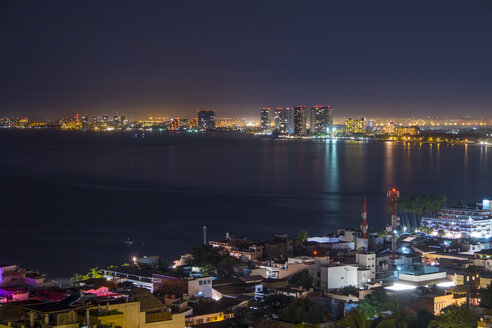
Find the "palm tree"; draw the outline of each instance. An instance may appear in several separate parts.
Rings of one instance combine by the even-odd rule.
[[[415,323],[417,320],[416,316],[412,314],[408,314],[408,311],[406,311],[400,299],[395,297],[392,297],[385,303],[385,307],[389,309],[392,313],[391,315],[384,319],[376,325],[376,328],[408,328],[409,324]]]
[[[297,235],[297,239],[301,240],[302,244],[303,243],[308,239],[308,234],[306,230],[305,229],[301,229],[301,231],[300,229]]]
[[[104,276],[102,272],[96,267],[95,268],[91,268],[88,274],[89,277],[92,278],[103,278]]]
[[[356,308],[352,310],[347,314],[347,315],[340,320],[337,324],[338,327],[353,328],[370,328],[372,323],[371,321],[366,319],[366,314],[365,316],[364,312],[357,308]]]
[[[447,200],[447,196],[446,194],[442,194],[440,197],[440,205],[441,207],[445,207],[446,205]]]
[[[74,273],[74,274],[70,279],[71,282],[73,286],[79,285],[78,284],[79,282],[87,279],[87,277],[83,275],[77,274],[79,273]]]
[[[408,201],[398,200],[398,209],[402,218],[403,224],[408,223],[410,226],[410,217],[417,228],[420,224],[420,220],[422,216],[436,216],[438,211],[445,205],[447,200],[447,196],[443,194],[439,198],[434,194],[430,194],[429,196],[425,195],[412,195]]]
[[[391,318],[387,318],[377,324],[375,328],[405,328],[409,327],[407,325],[403,326],[398,325],[398,324],[395,319]]]

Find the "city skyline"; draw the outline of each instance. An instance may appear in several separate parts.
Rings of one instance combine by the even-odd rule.
[[[33,121],[55,121],[78,117],[101,118],[105,117],[124,116],[131,120],[142,121],[148,120],[152,121],[187,118],[196,118],[199,113],[203,111],[213,111],[217,113],[217,119],[240,119],[252,122],[261,122],[261,112],[266,109],[274,111],[280,109],[293,109],[299,107],[306,107],[306,113],[317,108],[331,108],[333,112],[333,124],[343,124],[346,119],[363,118],[370,120],[391,121],[397,122],[410,120],[443,121],[466,121],[473,120],[485,122],[489,122],[488,125],[492,124],[492,118],[488,115],[475,115],[467,113],[446,114],[440,115],[425,114],[415,115],[407,113],[393,113],[389,115],[381,115],[364,113],[364,112],[352,114],[345,112],[330,104],[321,105],[317,103],[313,104],[308,103],[308,105],[302,104],[298,105],[280,106],[264,106],[257,108],[252,114],[244,115],[241,112],[236,115],[228,115],[229,112],[220,110],[213,107],[207,108],[202,108],[191,111],[177,112],[173,114],[165,113],[158,111],[148,114],[137,113],[136,115],[130,115],[126,112],[116,111],[62,111],[58,114],[49,114],[46,112],[41,112],[28,114],[24,113],[16,113],[10,114],[0,113],[0,119],[17,119],[26,118]],[[311,118],[307,117],[307,123]]]
[[[0,205],[3,221],[0,272],[0,328],[239,328],[352,327],[463,328],[492,327],[492,64],[492,0],[337,1],[115,0],[7,0],[0,3],[0,187]]]
[[[490,39],[492,24],[487,14],[492,9],[489,1],[466,3],[456,1],[436,2],[415,1],[410,4],[387,2],[376,4],[358,1],[348,3],[314,2],[303,4],[292,2],[247,3],[213,2],[166,2],[139,4],[130,1],[106,2],[81,2],[3,3],[0,15],[1,33],[5,51],[0,54],[2,74],[0,78],[0,114],[8,116],[25,115],[52,118],[68,112],[94,114],[120,112],[139,119],[157,114],[169,116],[194,116],[197,110],[214,108],[228,117],[256,117],[260,107],[293,107],[297,105],[331,104],[347,117],[363,114],[368,116],[409,115],[458,115],[487,116],[492,106],[490,94],[492,68],[488,63],[492,50]]]

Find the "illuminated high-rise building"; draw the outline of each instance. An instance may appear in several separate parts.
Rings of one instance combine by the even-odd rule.
[[[202,111],[198,111],[198,128],[203,131],[212,130],[216,129],[215,128],[215,111],[213,110],[206,110]]]
[[[168,128],[168,130],[175,131],[181,130],[183,129],[187,129],[189,125],[188,119],[176,118],[171,118],[167,124]]]
[[[261,128],[262,132],[268,133],[266,132],[271,132],[272,128],[272,110],[269,108],[262,108],[261,111]]]
[[[275,108],[275,114],[274,118],[275,122],[275,131],[282,135],[290,135],[294,134],[294,110],[291,108]]]
[[[302,136],[306,135],[306,107],[304,106],[298,106],[294,107],[294,135],[298,136]]]
[[[333,115],[334,111],[332,106],[312,106],[310,114],[310,130],[311,134],[327,134],[333,125]]]
[[[188,124],[188,128],[191,129],[198,129],[198,119],[196,118],[192,118],[194,119],[189,120]]]
[[[349,118],[345,119],[345,133],[348,134],[360,134],[365,132],[365,123],[366,119],[365,118],[357,119],[356,119]]]
[[[415,126],[397,126],[399,127],[395,127],[394,132],[397,136],[403,136],[407,135],[412,136],[417,135],[421,132],[420,131],[419,127]]]
[[[384,128],[384,133],[390,134],[394,134],[395,132],[395,126],[394,122],[387,122]]]

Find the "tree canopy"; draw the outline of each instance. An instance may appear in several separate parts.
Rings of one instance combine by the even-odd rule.
[[[480,289],[480,307],[487,308],[489,309],[492,308],[492,285],[488,285],[487,288],[484,288]]]
[[[282,312],[280,318],[284,321],[292,323],[303,323],[315,324],[324,322],[325,320],[323,313],[319,310],[317,305],[312,301],[308,299],[295,299],[288,304]]]
[[[443,309],[443,313],[430,322],[428,328],[476,328],[478,323],[478,317],[466,307],[466,305],[459,306],[455,305],[451,305]]]
[[[356,328],[371,328],[372,322],[366,318],[366,314],[361,309],[357,308],[356,308],[352,310],[339,321],[338,321],[336,325],[337,327]]]
[[[367,319],[372,319],[378,317],[382,311],[386,310],[384,306],[388,298],[388,297],[384,291],[376,291],[366,296],[365,296],[364,300],[360,303],[360,307],[361,311],[365,314]]]
[[[405,201],[399,198],[397,204],[399,210],[417,214],[421,216],[433,216],[437,215],[437,211],[443,207],[447,200],[447,196],[444,194],[438,197],[434,194],[427,195],[415,195],[411,196],[409,200]]]
[[[95,268],[91,268],[88,274],[86,275],[90,278],[104,278],[102,271],[100,271],[96,266]]]
[[[313,280],[308,271],[309,270],[304,270],[297,273],[296,273],[292,276],[291,283],[302,287],[307,290],[311,289],[313,286]]]
[[[234,268],[242,264],[241,261],[229,255],[225,249],[221,248],[217,248],[207,245],[202,245],[201,247],[193,249],[191,253],[193,259],[190,264],[201,268],[202,274],[222,278],[229,278],[234,276]]]
[[[397,204],[397,208],[402,221],[402,226],[415,226],[415,227],[419,226],[419,221],[422,216],[433,217],[437,216],[437,212],[444,206],[447,200],[447,195],[436,196],[434,193],[429,195],[412,195],[408,201],[402,199],[398,199]]]
[[[308,239],[308,234],[306,230],[305,229],[301,229],[297,234],[297,239],[301,240],[302,244],[303,243]]]
[[[413,301],[411,297],[405,297],[401,295],[395,296],[388,296],[382,291],[376,291],[365,297],[359,306],[348,313],[341,320],[337,322],[337,327],[364,328],[424,328],[428,327],[430,321],[434,319],[434,315],[426,310],[421,310],[416,315],[412,309]]]
[[[359,288],[355,286],[347,286],[342,289],[342,294],[345,295],[357,295],[358,291],[359,293]]]
[[[95,268],[91,268],[89,272],[86,275],[75,273],[73,275],[70,279],[71,282],[74,286],[78,284],[79,282],[93,278],[104,278],[104,274],[96,267]]]
[[[410,325],[409,324],[409,328],[415,328],[428,327],[429,323],[434,319],[434,314],[426,310],[419,310],[417,313],[417,321]]]
[[[253,300],[249,302],[248,308],[240,310],[235,317],[235,326],[240,327],[248,327],[257,319],[261,317],[270,316],[291,323],[303,323],[314,324],[326,321],[326,319],[323,313],[313,301],[306,299],[298,299],[289,296],[273,294],[266,297],[262,300]]]

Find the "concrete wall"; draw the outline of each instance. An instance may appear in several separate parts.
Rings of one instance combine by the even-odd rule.
[[[185,324],[185,317],[184,313],[178,313],[172,314],[172,320],[166,320],[149,323],[146,323],[146,312],[140,312],[140,302],[130,302],[128,303],[114,304],[110,304],[109,307],[110,310],[116,310],[124,314],[124,319],[121,328],[183,328]]]
[[[291,264],[288,264],[287,270],[280,270],[279,273],[279,279],[282,279],[292,275],[296,273],[304,270],[308,270],[312,265],[310,265],[302,263],[295,263]]]
[[[181,328],[185,327],[185,313],[177,313],[172,315],[172,320],[167,320],[149,323],[145,323],[145,313],[141,311],[140,316],[140,327],[137,328]]]
[[[195,295],[210,298],[212,297],[212,278],[210,277],[206,277],[202,278],[198,278],[191,280],[188,281],[188,295]]]
[[[369,269],[371,274],[369,278],[371,279],[375,279],[376,275],[376,254],[372,253],[368,254],[362,253],[357,253],[356,256],[356,262],[360,267]]]
[[[110,326],[111,326],[113,322],[115,326],[124,327],[125,316],[122,312],[121,314],[108,315],[104,316],[95,316],[93,317],[95,321],[98,320],[97,324],[100,324]],[[96,324],[96,323],[91,320],[91,324]]]
[[[357,267],[348,265],[338,265],[334,266],[321,266],[321,288],[326,290],[331,289],[342,288],[348,286],[357,286]]]
[[[359,287],[363,287],[364,285],[365,284],[371,281],[372,281],[371,274],[372,273],[368,270],[359,270],[361,269],[357,270],[357,279],[358,285]]]
[[[413,282],[420,282],[429,281],[446,278],[446,272],[436,272],[438,273],[434,273],[419,275],[412,275],[400,273],[399,276],[399,280]]]
[[[109,306],[109,310],[116,310],[120,312],[124,313],[124,320],[122,328],[139,328],[140,302],[127,302],[129,303],[111,304]]]

